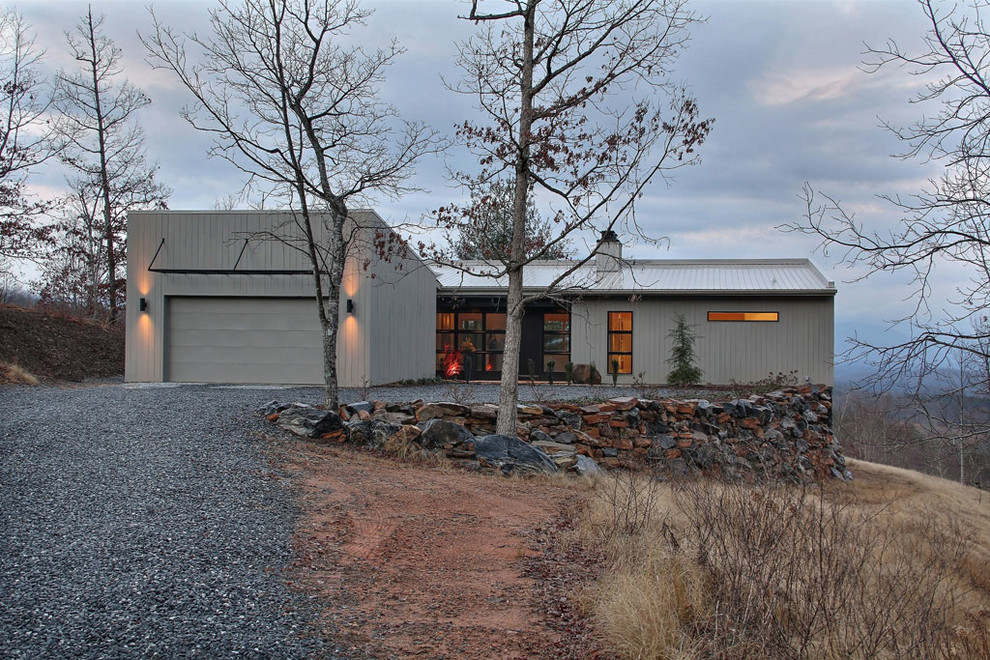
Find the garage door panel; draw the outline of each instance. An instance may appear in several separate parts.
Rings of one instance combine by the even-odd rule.
[[[308,332],[296,330],[280,332],[276,331],[190,330],[173,328],[173,341],[169,343],[173,347],[214,347],[227,344],[234,348],[245,346],[261,346],[270,350],[276,348],[321,348],[321,335],[317,332]],[[220,341],[219,333],[230,333],[225,341]]]
[[[322,365],[322,335],[313,299],[173,297],[168,299],[167,356],[168,363],[167,380],[181,382],[303,384],[319,384],[323,382]]]
[[[276,347],[259,350],[248,360],[245,359],[243,350],[235,347],[213,346],[190,346],[176,348],[183,353],[174,356],[173,363],[185,363],[240,364],[284,364],[306,365],[321,357],[320,353],[314,350],[310,356],[300,356],[300,350],[289,347]]]
[[[232,330],[239,331],[248,328],[261,331],[290,331],[298,329],[300,321],[318,328],[319,324],[314,304],[310,301],[298,301],[309,303],[305,305],[295,305],[301,309],[293,309],[291,313],[285,314],[285,304],[274,305],[283,313],[268,311],[252,311],[239,314],[229,312],[223,313],[206,313],[199,315],[188,315],[185,303],[179,302],[179,314],[173,317],[172,329],[182,330]]]

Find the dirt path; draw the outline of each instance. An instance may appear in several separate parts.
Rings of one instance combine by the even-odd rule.
[[[304,515],[294,540],[299,558],[294,571],[297,586],[327,602],[324,624],[328,635],[355,651],[375,657],[473,658],[550,658],[558,635],[547,628],[537,613],[533,580],[524,576],[526,558],[537,554],[533,530],[551,520],[575,492],[566,488],[481,475],[451,468],[437,468],[380,458],[345,447],[327,447],[299,441],[279,452],[284,467],[293,472],[301,485]]]

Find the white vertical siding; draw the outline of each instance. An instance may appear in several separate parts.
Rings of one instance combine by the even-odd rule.
[[[313,298],[314,288],[311,275],[154,273],[147,271],[163,237],[166,241],[153,265],[157,268],[180,269],[232,269],[236,262],[238,270],[310,270],[306,254],[273,240],[250,240],[238,263],[245,236],[292,220],[291,214],[275,212],[167,212],[130,213],[128,235],[127,333],[125,359],[125,379],[130,382],[154,382],[164,380],[167,361],[167,302],[171,297],[264,298]],[[412,255],[394,264],[380,264],[374,259],[370,239],[358,242],[345,263],[345,278],[341,298],[338,356],[339,383],[345,387],[432,376],[436,280],[431,271]],[[385,227],[375,213],[358,211],[354,214],[364,226]],[[150,312],[142,314],[138,309],[138,298],[148,298]],[[348,315],[344,304],[349,297],[355,301],[356,314]],[[391,271],[415,274],[396,278]],[[365,269],[363,263],[370,259],[372,267]],[[318,353],[313,359],[323,362]]]
[[[607,371],[607,311],[633,311],[633,374],[620,376],[620,382],[629,382],[640,372],[647,382],[663,383],[670,369],[667,361],[672,346],[668,334],[674,327],[676,314],[683,314],[699,336],[695,344],[699,366],[704,372],[703,380],[710,383],[751,382],[762,379],[773,373],[794,371],[797,379],[832,385],[834,378],[833,362],[834,340],[833,298],[829,297],[788,298],[736,297],[691,299],[674,297],[660,298],[644,298],[632,303],[627,299],[584,300],[574,304],[572,310],[572,360],[576,363],[594,363],[604,375]],[[708,311],[776,311],[780,313],[779,322],[708,322]]]
[[[386,260],[376,260],[370,267],[377,285],[371,289],[364,304],[370,304],[372,327],[366,334],[370,346],[369,369],[375,382],[383,383],[432,376],[435,371],[436,279],[432,271],[416,258],[405,256],[393,256]]]

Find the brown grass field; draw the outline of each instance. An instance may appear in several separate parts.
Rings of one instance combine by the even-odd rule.
[[[598,482],[572,542],[599,546],[607,561],[600,580],[577,595],[578,603],[595,624],[601,647],[622,658],[990,658],[990,493],[907,470],[856,461],[849,466],[856,478],[852,483],[828,483],[824,488],[775,485],[736,485],[700,480],[668,485],[642,476],[619,475]]]

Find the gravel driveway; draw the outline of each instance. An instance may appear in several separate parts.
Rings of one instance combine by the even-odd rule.
[[[249,433],[259,422],[249,411],[273,397],[318,401],[319,390],[268,391],[194,386],[149,388],[116,385],[70,389],[0,387],[0,658],[129,657],[251,657],[294,658],[335,653],[309,633],[313,610],[284,586],[282,570],[291,559],[291,528],[294,514],[287,480],[272,478],[272,469],[261,453],[263,444]]]
[[[75,657],[273,657],[335,656],[336,650],[313,635],[308,623],[316,614],[315,606],[285,587],[283,569],[291,559],[291,533],[294,513],[288,479],[276,479],[263,454],[264,444],[250,433],[260,427],[255,408],[270,400],[320,402],[322,392],[316,388],[277,389],[197,386],[140,386],[115,384],[67,389],[0,386],[0,658]],[[447,400],[462,395],[477,400],[497,400],[497,385],[478,385],[455,391],[448,386],[342,391],[343,402],[362,398]],[[554,388],[554,398],[629,394],[619,388]]]

